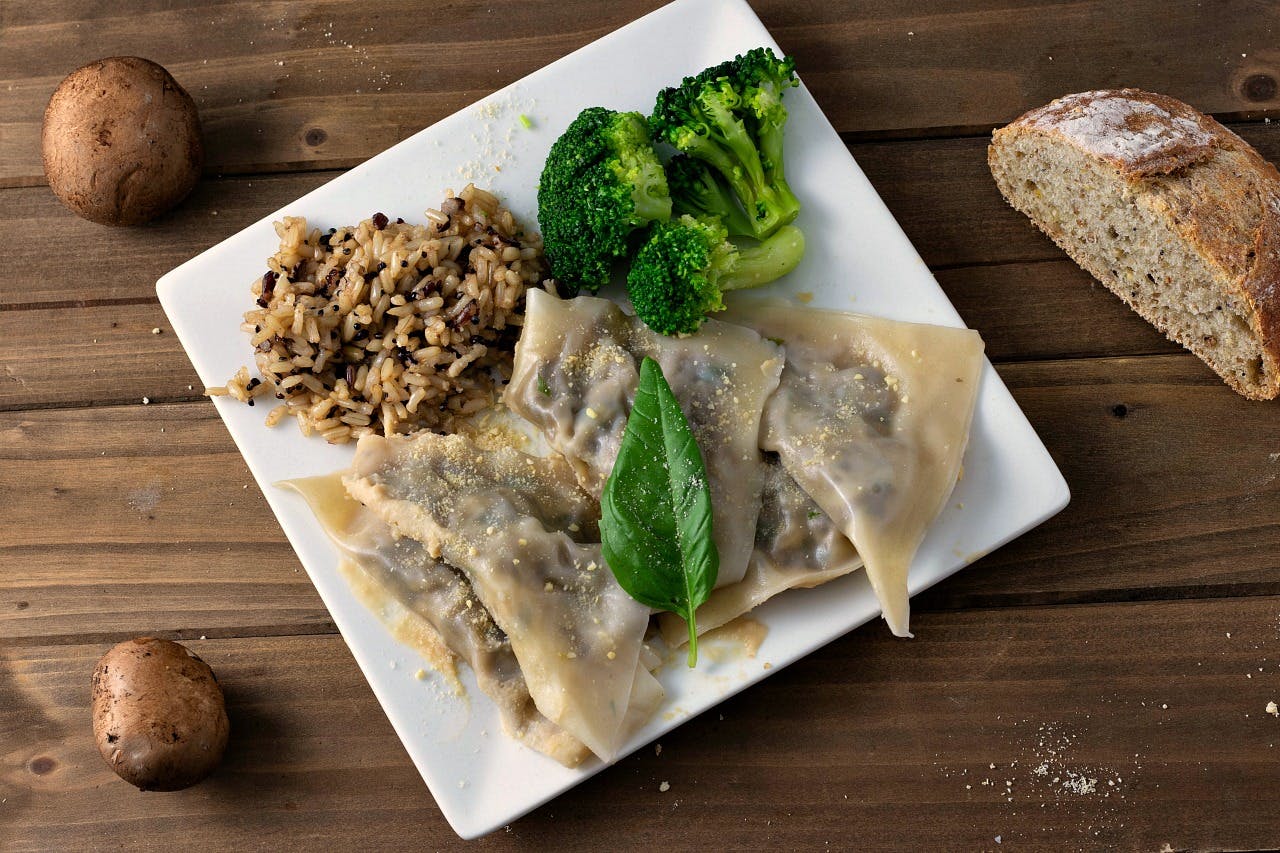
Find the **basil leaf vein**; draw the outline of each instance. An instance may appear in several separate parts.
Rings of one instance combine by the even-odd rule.
[[[689,667],[697,664],[696,610],[709,596],[718,574],[718,554],[712,535],[711,498],[702,454],[679,405],[658,364],[647,356],[642,362],[638,387],[616,461],[601,498],[603,557],[620,585],[634,599],[650,607],[680,615],[689,626]]]

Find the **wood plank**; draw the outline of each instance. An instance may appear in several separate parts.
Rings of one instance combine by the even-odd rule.
[[[1280,106],[1274,81],[1279,55],[1272,48],[1280,10],[1251,0],[1230,0],[1213,4],[1128,1],[1119,15],[1115,4],[1099,0],[1049,4],[1034,0],[980,0],[965,2],[892,0],[873,4],[775,1],[756,5],[784,48],[795,55],[801,73],[838,129],[864,135],[917,136],[922,132],[984,131],[1067,92],[1130,86],[1168,93],[1211,113],[1259,115]]]
[[[198,398],[204,389],[174,335],[158,302],[114,303],[84,307],[50,307],[26,311],[0,311],[0,411],[55,405],[78,405]]]
[[[661,0],[630,0],[602,5],[582,0],[565,3],[494,3],[463,7],[424,17],[420,5],[404,0],[360,9],[332,0],[307,4],[223,2],[150,3],[134,9],[107,2],[54,4],[6,27],[0,39],[0,78],[10,90],[0,109],[0,179],[14,185],[42,181],[38,133],[45,103],[65,73],[98,57],[138,52],[138,32],[147,32],[146,55],[165,66],[194,98],[200,112],[210,171],[256,172],[283,168],[350,167],[440,119],[661,5]]]
[[[250,177],[207,178],[179,209],[149,225],[137,228],[109,228],[77,218],[61,206],[45,186],[0,189],[0,226],[11,239],[6,275],[0,278],[0,308],[113,300],[154,300],[154,283],[165,272],[342,173],[330,171]],[[1063,255],[1024,218],[1003,203],[985,166],[985,140],[964,140],[855,144],[850,149],[927,263],[935,267],[1059,258]],[[57,246],[93,248],[59,252],[59,275],[49,274],[50,234],[57,234]],[[1262,134],[1280,153],[1280,128]],[[423,209],[438,201],[423,199]]]
[[[934,268],[1061,259],[1066,256],[1027,219],[1004,202],[991,177],[985,158],[989,137],[855,144],[849,148],[925,261]],[[1272,162],[1280,162],[1280,124],[1234,124],[1230,126]]]
[[[647,748],[525,818],[471,846],[484,850],[593,849],[607,836],[613,849],[1021,849],[1269,849],[1280,843],[1280,817],[1271,800],[1280,723],[1263,710],[1280,692],[1276,614],[1280,598],[1003,609],[921,615],[915,642],[896,641],[877,625],[854,632],[663,738],[661,755]],[[142,795],[111,776],[92,745],[88,715],[89,673],[105,644],[0,649],[0,731],[6,747],[0,770],[0,845],[8,850],[133,848],[235,849],[322,844],[326,849],[459,848],[338,637],[280,637],[190,643],[214,668],[229,698],[233,737],[225,764],[210,780],[184,792]],[[438,701],[440,691],[426,683],[424,701]]]
[[[2,559],[21,568],[0,591],[0,638],[91,637],[137,632],[183,630],[186,636],[329,630],[327,616],[209,403],[0,412],[0,491],[24,496],[10,508]],[[1225,388],[1195,359],[1181,355],[1113,360],[1091,359],[1001,366],[1000,371],[1066,475],[1075,499],[1061,515],[916,600],[916,612],[974,606],[1280,593],[1280,447],[1274,443],[1276,404],[1248,403]],[[75,525],[52,525],[49,519],[75,519]]]
[[[329,617],[211,404],[66,409],[0,416],[0,493],[23,496],[11,507],[0,558],[10,568],[0,592],[0,637],[19,638],[159,632],[212,636],[333,631]]]
[[[998,369],[1059,466],[1073,492],[1072,503],[1059,515],[920,598],[921,607],[951,607],[1146,598],[1220,596],[1280,592],[1280,445],[1275,424],[1280,402],[1249,402],[1226,389],[1207,368],[1188,355],[1010,364]]]
[[[205,179],[191,198],[171,214],[146,227],[109,229],[80,219],[66,211],[45,187],[0,189],[0,226],[11,239],[6,275],[0,278],[0,309],[36,304],[86,301],[154,299],[154,281],[170,269],[340,174],[340,171]],[[936,268],[1059,260],[1065,256],[1026,219],[1003,202],[986,167],[986,138],[854,143],[849,149],[927,263]],[[1265,156],[1280,162],[1280,124],[1236,125],[1232,125]],[[70,250],[59,254],[60,274],[51,276],[47,259],[50,233],[58,235],[57,246],[92,247],[92,251]],[[423,199],[424,209],[438,200]]]
[[[77,66],[101,57],[141,50],[166,66],[193,95],[202,113],[211,171],[242,171],[352,166],[439,119],[661,5],[661,0],[596,3],[489,3],[423,19],[420,8],[406,0],[356,8],[330,0],[304,5],[223,0],[212,3],[146,3],[126,9],[111,3],[54,3],[28,9],[0,32],[0,78],[7,95],[0,107],[0,180],[9,185],[40,182],[39,130],[43,109],[61,77]],[[893,135],[984,130],[1065,92],[1129,84],[1164,91],[1213,112],[1256,115],[1280,108],[1280,54],[1271,47],[1280,9],[1256,0],[1230,0],[1209,4],[1133,0],[1121,16],[1104,0],[1049,5],[1033,0],[985,0],[963,4],[888,0],[876,3],[760,1],[755,7],[784,49],[796,55],[803,76],[838,130],[854,134]]]
[[[1043,262],[972,266],[939,270],[934,276],[968,326],[979,331],[987,345],[987,356],[996,363],[1043,359],[1111,357],[1184,352],[1182,347],[1172,342],[1128,308],[1104,286],[1068,259]]]
[[[144,227],[110,228],[75,217],[60,204],[46,186],[0,190],[0,227],[12,242],[0,288],[0,311],[47,306],[70,307],[108,302],[156,302],[155,282],[165,273],[336,176],[336,172],[304,173],[232,179],[209,178],[201,182],[193,193],[177,210]],[[57,269],[50,266],[55,254]]]

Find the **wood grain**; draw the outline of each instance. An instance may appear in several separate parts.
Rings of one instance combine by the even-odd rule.
[[[186,636],[333,631],[329,617],[210,403],[180,406],[101,407],[0,414],[0,492],[22,497],[11,506],[0,548],[0,562],[10,568],[0,589],[0,635],[6,639],[105,636],[165,632]]]
[[[1044,359],[1115,357],[1186,352],[1133,312],[1101,284],[1068,259],[1033,263],[986,265],[938,270],[934,276],[969,328],[978,329],[987,345],[987,356],[995,363]]]
[[[205,179],[186,202],[154,223],[138,228],[109,228],[77,218],[61,206],[46,187],[0,189],[0,225],[12,240],[5,276],[0,277],[0,310],[86,302],[154,300],[156,280],[169,270],[338,175],[336,171]],[[851,144],[851,152],[927,263],[936,268],[1056,259],[1063,255],[1027,221],[1002,201],[986,167],[985,139]],[[1280,154],[1280,127],[1253,134],[1265,150]],[[59,275],[50,274],[50,234],[58,234],[59,260]],[[423,199],[424,209],[437,201]]]
[[[0,410],[73,405],[192,399],[202,394],[203,386],[176,340],[158,303],[149,302],[141,304],[113,303],[83,307],[51,307],[28,311],[0,311]]]
[[[1228,392],[1208,369],[1188,355],[1035,362],[1000,366],[1000,373],[1061,469],[1072,491],[1072,503],[1059,515],[920,598],[920,605],[949,607],[1280,593],[1280,448],[1275,427],[1280,402],[1255,403]]]
[[[13,507],[0,555],[25,569],[0,590],[0,638],[111,637],[155,631],[214,636],[330,630],[328,618],[210,403],[58,409],[0,414],[0,489],[24,498]],[[1153,358],[1065,360],[1001,366],[1002,375],[1063,471],[1075,497],[1064,513],[917,599],[916,610],[1128,599],[1280,594],[1280,457],[1272,435],[1277,404],[1250,403],[1229,392],[1196,359],[1182,355]],[[51,524],[49,519],[75,519],[75,525]]]
[[[354,165],[458,109],[661,5],[653,0],[498,3],[450,7],[450,13],[427,18],[411,0],[394,0],[357,8],[332,0],[304,4],[221,2],[145,3],[135,8],[100,2],[59,2],[32,9],[12,2],[0,38],[0,77],[8,96],[0,104],[0,180],[9,185],[40,183],[39,128],[44,107],[57,83],[75,67],[102,56],[143,52],[168,68],[191,93],[201,111],[211,170],[245,172]],[[1064,92],[1125,85],[1155,88],[1212,112],[1256,115],[1279,108],[1280,53],[1273,46],[1280,10],[1257,0],[1225,0],[1210,4],[1132,0],[1121,15],[1105,0],[1050,5],[1032,0],[987,0],[962,4],[900,0],[793,3],[771,0],[754,5],[785,51],[795,54],[803,77],[838,130],[852,134],[911,136],[944,132],[982,132]]]
[[[0,227],[13,242],[0,280],[0,312],[42,307],[72,307],[117,302],[156,302],[156,281],[165,273],[336,176],[335,172],[305,173],[226,179],[210,178],[201,182],[190,197],[173,212],[143,227],[113,228],[83,220],[64,209],[46,186],[0,190]],[[209,286],[239,287],[242,282],[209,282]]]
[[[849,148],[925,261],[934,268],[1028,262],[1063,258],[1063,254],[1022,215],[1003,202],[986,164],[988,135],[977,138],[912,140],[896,142],[853,144]],[[1269,160],[1280,163],[1280,124],[1236,124],[1230,126]],[[1036,106],[1043,102],[1036,100],[1027,105]]]
[[[1270,847],[1280,835],[1280,814],[1270,807],[1280,723],[1263,710],[1280,692],[1275,616],[1280,598],[1000,609],[921,615],[915,642],[896,641],[875,625],[854,632],[663,738],[661,755],[648,747],[527,817],[471,846],[483,850],[598,850],[603,837],[613,849],[999,849],[995,838],[1013,849],[1249,849]],[[184,792],[144,796],[113,777],[93,747],[88,716],[89,672],[108,643],[0,649],[0,734],[9,745],[0,760],[0,845],[9,850],[133,848],[240,849],[266,845],[331,849],[453,849],[461,846],[446,826],[339,637],[278,637],[189,643],[214,668],[228,696],[233,734],[225,764],[210,780]],[[423,684],[424,707],[441,699],[438,687]]]
[[[100,57],[145,50],[149,58],[165,66],[193,97],[200,112],[210,171],[253,172],[295,168],[348,167],[662,4],[649,0],[608,3],[505,3],[450,7],[449,14],[425,14],[421,5],[405,0],[358,8],[333,0],[304,4],[226,1],[211,3],[151,4],[135,10],[107,2],[54,4],[15,26],[6,26],[0,39],[0,78],[15,86],[0,107],[0,125],[9,129],[0,139],[0,178],[11,185],[42,181],[38,131],[45,104],[62,77],[80,65]],[[165,33],[165,39],[138,39],[138,32]]]
[[[840,131],[910,137],[951,132],[984,132],[1064,93],[1127,86],[1153,89],[1188,101],[1206,112],[1256,115],[1280,105],[1275,90],[1259,78],[1272,79],[1279,56],[1264,33],[1274,33],[1280,17],[1276,8],[1250,0],[1212,4],[1142,0],[1124,3],[1123,11],[1104,0],[1049,4],[1034,0],[980,0],[976,2],[892,2],[872,4],[809,2],[798,4],[779,1],[756,5],[784,48],[796,56],[799,70]]]

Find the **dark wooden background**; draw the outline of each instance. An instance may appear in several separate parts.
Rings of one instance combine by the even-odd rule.
[[[997,367],[1062,468],[1075,496],[1066,512],[915,601],[915,642],[894,641],[879,622],[859,630],[664,738],[661,756],[648,749],[472,847],[480,850],[634,849],[1236,849],[1280,847],[1280,721],[1263,710],[1280,692],[1280,407],[1239,399],[1199,363],[1143,324],[1002,203],[984,166],[989,130],[1064,92],[1129,84],[1165,92],[1217,115],[1273,160],[1280,160],[1280,4],[1258,0],[1044,2],[1040,0],[766,0],[754,4],[970,326],[982,331]],[[0,500],[0,849],[440,848],[459,844],[412,767],[209,403],[155,300],[154,281],[170,268],[415,131],[660,5],[652,0],[474,3],[0,1]],[[79,64],[110,54],[142,54],[165,65],[199,103],[210,159],[207,177],[181,209],[148,227],[110,230],[70,216],[43,185],[38,139],[42,110],[57,82]],[[185,639],[216,668],[230,699],[234,738],[224,766],[210,781],[178,794],[141,794],[114,778],[95,752],[88,713],[91,664],[112,643],[141,633]]]

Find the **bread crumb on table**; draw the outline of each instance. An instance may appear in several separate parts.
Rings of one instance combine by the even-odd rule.
[[[1276,717],[1280,717],[1280,708],[1275,701],[1269,701],[1265,708],[1266,713]]]

